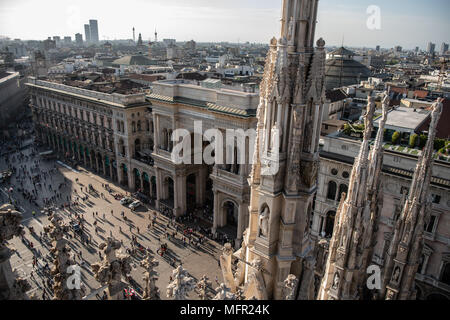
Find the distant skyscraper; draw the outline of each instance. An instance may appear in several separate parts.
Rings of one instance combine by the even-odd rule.
[[[70,45],[72,42],[72,38],[69,36],[65,36],[64,39],[64,43],[68,45]]]
[[[91,35],[90,26],[89,24],[85,24],[84,26],[85,32],[85,39],[87,43],[90,43],[91,41]]]
[[[444,55],[449,49],[449,44],[444,42],[441,44],[440,55]]]
[[[75,35],[75,39],[77,46],[82,46],[83,44],[83,38],[82,34],[78,33],[76,34]]]
[[[418,53],[420,49],[418,48],[420,47],[416,47],[415,49],[415,53]]]
[[[395,48],[394,46],[394,51],[397,52],[402,52],[402,47],[400,46],[396,46]]]
[[[96,20],[89,20],[90,30],[91,39],[92,43],[98,43],[99,41],[98,23],[98,21]]]
[[[378,51],[379,53],[380,49],[380,45],[377,45],[376,47],[376,51]]]
[[[51,49],[55,49],[56,47],[56,41],[52,40],[51,37],[48,37],[48,39],[43,41],[44,49],[46,51],[50,50]]]
[[[53,41],[55,41],[56,46],[59,47],[61,46],[61,38],[58,36],[53,36]]]
[[[431,42],[429,42],[427,47],[427,51],[430,55],[431,54],[435,53],[435,44]]]

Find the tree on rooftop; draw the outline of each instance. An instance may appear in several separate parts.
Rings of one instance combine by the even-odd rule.
[[[420,135],[419,147],[422,149],[425,147],[427,140],[427,136],[423,134]]]
[[[409,141],[409,145],[411,148],[415,148],[417,144],[419,136],[416,134],[412,134],[410,137]]]
[[[396,130],[392,136],[392,143],[394,144],[398,144],[400,140],[400,132],[397,131]]]
[[[434,141],[434,148],[435,150],[439,150],[445,147],[446,141],[444,139],[436,138]]]

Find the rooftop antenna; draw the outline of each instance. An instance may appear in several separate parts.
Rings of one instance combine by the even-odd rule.
[[[133,32],[133,42],[135,42],[135,28],[134,26],[132,30]]]
[[[158,41],[157,32],[156,27],[155,29],[155,43],[159,42]]]
[[[343,69],[344,54],[343,53],[345,52],[342,52],[341,59],[341,65],[339,77],[339,88],[343,87],[342,86]],[[343,33],[342,40],[341,48],[344,48],[344,42],[345,36]]]

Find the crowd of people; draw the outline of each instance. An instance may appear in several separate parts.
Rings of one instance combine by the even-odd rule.
[[[84,187],[76,177],[74,185],[69,179],[61,175],[55,163],[46,161],[40,157],[37,144],[31,143],[24,147],[31,136],[27,135],[13,141],[7,140],[1,140],[1,146],[9,145],[8,152],[0,153],[0,169],[10,170],[12,174],[11,181],[1,184],[0,187],[7,190],[8,201],[19,210],[31,211],[33,219],[38,215],[59,212],[66,222],[65,236],[68,240],[77,239],[81,246],[77,249],[73,249],[74,259],[79,261],[82,266],[90,267],[81,250],[99,250],[93,246],[94,238],[100,236],[101,224],[105,225],[107,221],[105,212],[91,211],[96,209],[91,206],[95,193],[105,200],[108,194],[112,196],[113,191],[107,183],[101,186],[108,192],[105,194],[95,191],[93,187]],[[221,239],[223,243],[229,240],[212,234],[209,229],[201,227],[196,216],[191,212],[182,217],[176,218],[171,212],[152,210],[146,232],[153,235],[157,248],[156,253],[168,262],[173,268],[182,263],[171,249],[171,245],[190,247],[194,250],[206,244],[207,237]],[[21,237],[22,241],[33,254],[32,263],[33,270],[30,274],[30,279],[35,282],[37,286],[41,286],[42,299],[47,299],[53,296],[52,289],[53,283],[49,265],[53,263],[53,257],[49,254],[44,254],[41,250],[50,252],[51,246],[51,240],[45,232],[36,232],[31,226],[27,232]],[[111,216],[123,222],[118,228],[120,234],[131,235],[131,242],[128,246],[121,241],[126,251],[135,259],[141,259],[151,250],[137,237],[141,232],[140,228],[133,222],[136,212],[131,212],[130,216],[123,211],[118,215],[111,209]],[[93,223],[88,223],[86,214],[92,214]],[[40,245],[38,249],[32,239],[37,239]],[[98,259],[102,259],[102,252],[98,251]],[[130,229],[126,230],[122,225],[128,225]],[[145,237],[148,241],[152,242],[151,237]],[[113,237],[112,230],[109,235]]]

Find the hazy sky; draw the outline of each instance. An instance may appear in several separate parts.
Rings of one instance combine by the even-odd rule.
[[[98,19],[100,39],[132,39],[132,27],[136,27],[136,39],[140,32],[146,42],[157,28],[159,39],[174,38],[179,41],[194,40],[198,42],[210,41],[251,42],[267,43],[271,37],[279,35],[279,21],[281,14],[281,0],[98,0],[0,0],[0,34],[12,38],[44,40],[49,36],[73,36],[77,32],[84,34],[83,26],[90,19]],[[437,43],[437,51],[443,41],[449,42],[450,21],[448,17],[450,10],[450,0],[319,0],[318,26],[316,36],[325,38],[328,45],[340,45],[344,39],[344,45],[373,47],[379,44],[383,47],[392,47],[399,44],[406,48],[418,46],[424,49],[429,41]],[[381,30],[369,30],[365,24],[369,17],[366,9],[371,5],[377,5],[381,10]]]

